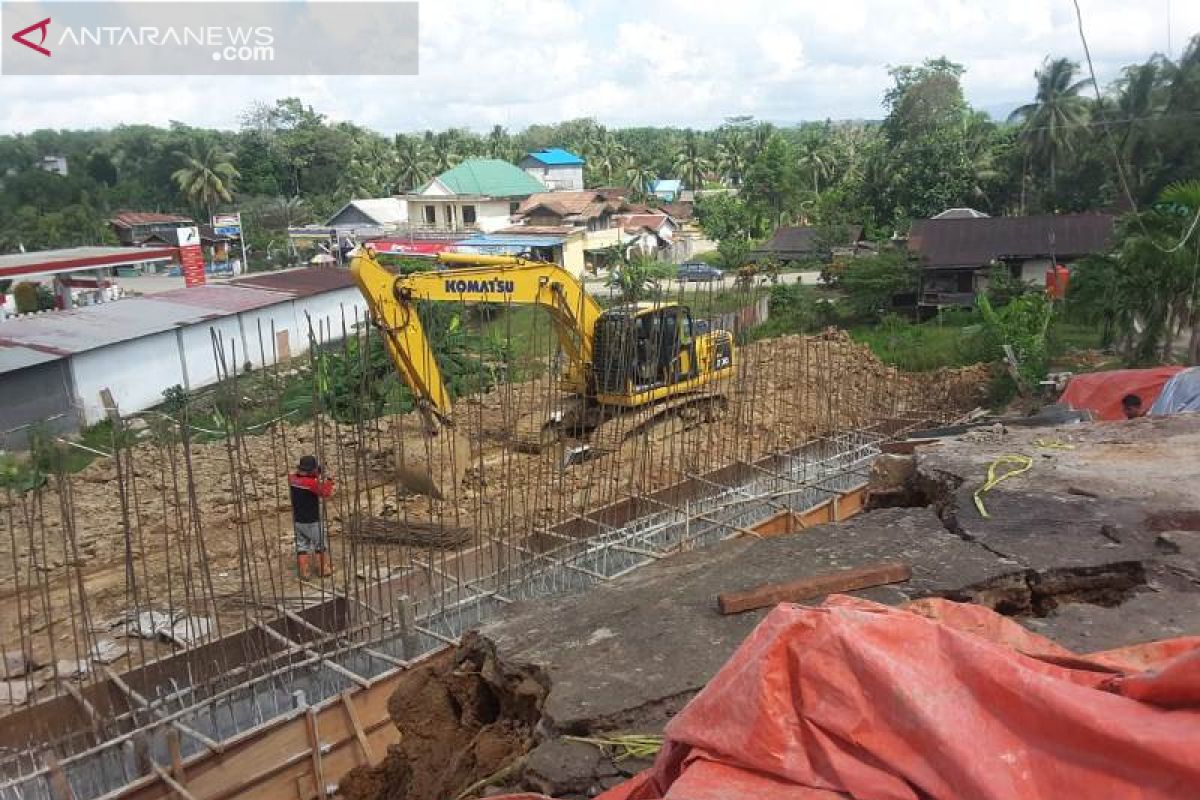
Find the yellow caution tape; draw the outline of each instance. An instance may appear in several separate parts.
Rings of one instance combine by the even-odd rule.
[[[986,482],[974,493],[974,502],[981,516],[986,518],[990,516],[983,503],[982,496],[988,492],[1001,482],[1031,469],[1033,465],[1033,459],[1027,456],[1016,454],[1007,454],[996,458],[988,467]],[[1012,465],[1015,467],[997,475],[997,468],[1003,465]]]
[[[1039,448],[1048,449],[1071,450],[1075,449],[1075,446],[1058,439],[1050,439],[1036,438],[1032,440],[1032,444]]]

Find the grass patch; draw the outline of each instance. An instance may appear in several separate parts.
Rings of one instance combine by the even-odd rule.
[[[946,326],[931,322],[917,325],[893,322],[889,319],[877,326],[851,328],[850,335],[856,341],[866,344],[885,363],[906,371],[917,372],[929,371],[945,367],[965,366],[980,361],[979,347],[974,344],[973,327]]]

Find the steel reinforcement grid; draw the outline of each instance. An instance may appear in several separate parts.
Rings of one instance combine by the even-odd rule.
[[[151,773],[146,764],[170,764],[168,730],[178,731],[184,759],[269,722],[293,715],[356,685],[348,674],[371,680],[397,669],[397,660],[412,661],[452,644],[465,632],[486,623],[513,601],[542,599],[585,590],[676,552],[701,548],[735,535],[783,511],[801,512],[862,484],[888,433],[868,429],[832,435],[752,465],[743,463],[740,480],[724,482],[693,475],[691,497],[681,506],[671,506],[643,496],[639,501],[658,508],[614,527],[592,517],[583,517],[597,532],[576,540],[546,532],[563,542],[535,554],[521,574],[497,573],[461,584],[430,603],[416,617],[416,630],[392,631],[366,642],[347,644],[342,640],[311,646],[308,656],[232,686],[219,683],[182,689],[173,683],[159,686],[146,707],[133,713],[134,729],[108,741],[64,755],[60,743],[61,768],[77,800],[114,796],[130,783]],[[4,780],[0,785],[0,800],[55,800],[42,752],[0,754]]]

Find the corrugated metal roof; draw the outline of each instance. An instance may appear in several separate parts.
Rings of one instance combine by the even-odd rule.
[[[230,286],[248,287],[286,293],[293,296],[302,297],[347,288],[354,286],[353,280],[348,269],[329,266],[322,267],[305,267],[275,272],[256,274],[236,279],[230,282]]]
[[[913,223],[908,240],[908,249],[919,257],[925,268],[980,267],[1002,258],[1029,258],[1040,257],[1073,258],[1104,251],[1112,240],[1115,218],[1112,214],[1082,213],[1074,214],[1016,217],[955,218],[920,220]]]
[[[437,180],[457,195],[473,195],[493,197],[523,197],[546,190],[542,183],[511,163],[496,159],[470,159],[437,176]]]
[[[776,229],[769,241],[755,251],[760,254],[771,255],[778,258],[797,258],[818,255],[823,247],[842,246],[857,243],[861,238],[863,230],[859,225],[834,226],[825,231],[828,241],[820,242],[820,229],[810,226],[782,226]]]
[[[584,165],[584,159],[577,155],[561,148],[548,148],[540,151],[529,152],[528,157],[548,166],[565,166]]]
[[[566,240],[564,236],[547,235],[481,234],[458,242],[456,247],[502,246],[515,247],[544,247],[564,244]]]
[[[658,179],[651,182],[650,187],[651,193],[662,191],[668,191],[677,192],[681,190],[682,186],[682,180],[678,179]]]
[[[153,212],[141,212],[123,211],[114,215],[110,220],[113,224],[123,227],[131,227],[137,225],[163,224],[180,223],[195,224],[191,218],[182,215]]]
[[[21,275],[46,274],[65,271],[90,269],[96,267],[166,260],[174,258],[176,248],[153,247],[147,248],[111,246],[81,246],[32,252],[0,255],[0,277],[13,277]]]
[[[267,307],[302,297],[348,288],[354,285],[347,270],[335,268],[302,268],[252,276],[228,283],[170,290],[149,296],[132,298],[65,311],[49,312],[0,322],[0,373],[193,324]]]

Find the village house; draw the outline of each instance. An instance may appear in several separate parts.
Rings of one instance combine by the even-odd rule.
[[[801,225],[797,226],[781,226],[776,229],[769,240],[752,252],[756,259],[775,262],[782,265],[801,263],[826,263],[836,256],[852,256],[860,250],[863,230],[861,225],[843,225],[823,227]]]
[[[532,195],[546,190],[541,182],[513,164],[497,159],[470,159],[438,175],[418,190],[401,198],[407,205],[407,225],[415,231],[450,232],[489,232],[510,226],[523,201]]]
[[[396,231],[405,226],[408,220],[408,203],[396,197],[353,199],[340,208],[325,224],[326,228],[335,230],[340,237],[350,236],[360,240],[379,236]]]
[[[1103,213],[1086,213],[1021,217],[990,217],[968,209],[956,209],[954,214],[914,222],[907,241],[908,251],[919,260],[921,271],[918,305],[931,308],[973,305],[977,294],[986,290],[989,272],[996,267],[1007,269],[1013,277],[1030,284],[1043,284],[1048,270],[1058,263],[1069,268],[1080,258],[1105,251],[1113,239],[1115,216]]]
[[[561,148],[549,148],[527,154],[519,163],[519,167],[550,191],[578,191],[584,189],[584,172],[585,160],[579,156]]]
[[[673,250],[679,224],[668,215],[663,213],[633,213],[621,215],[617,218],[623,234],[623,239],[628,248],[648,257],[655,257],[665,261],[675,260]]]
[[[176,228],[196,226],[196,222],[187,216],[154,212],[121,211],[115,214],[109,221],[121,245],[128,246],[140,246],[153,238],[159,242],[177,244]]]

